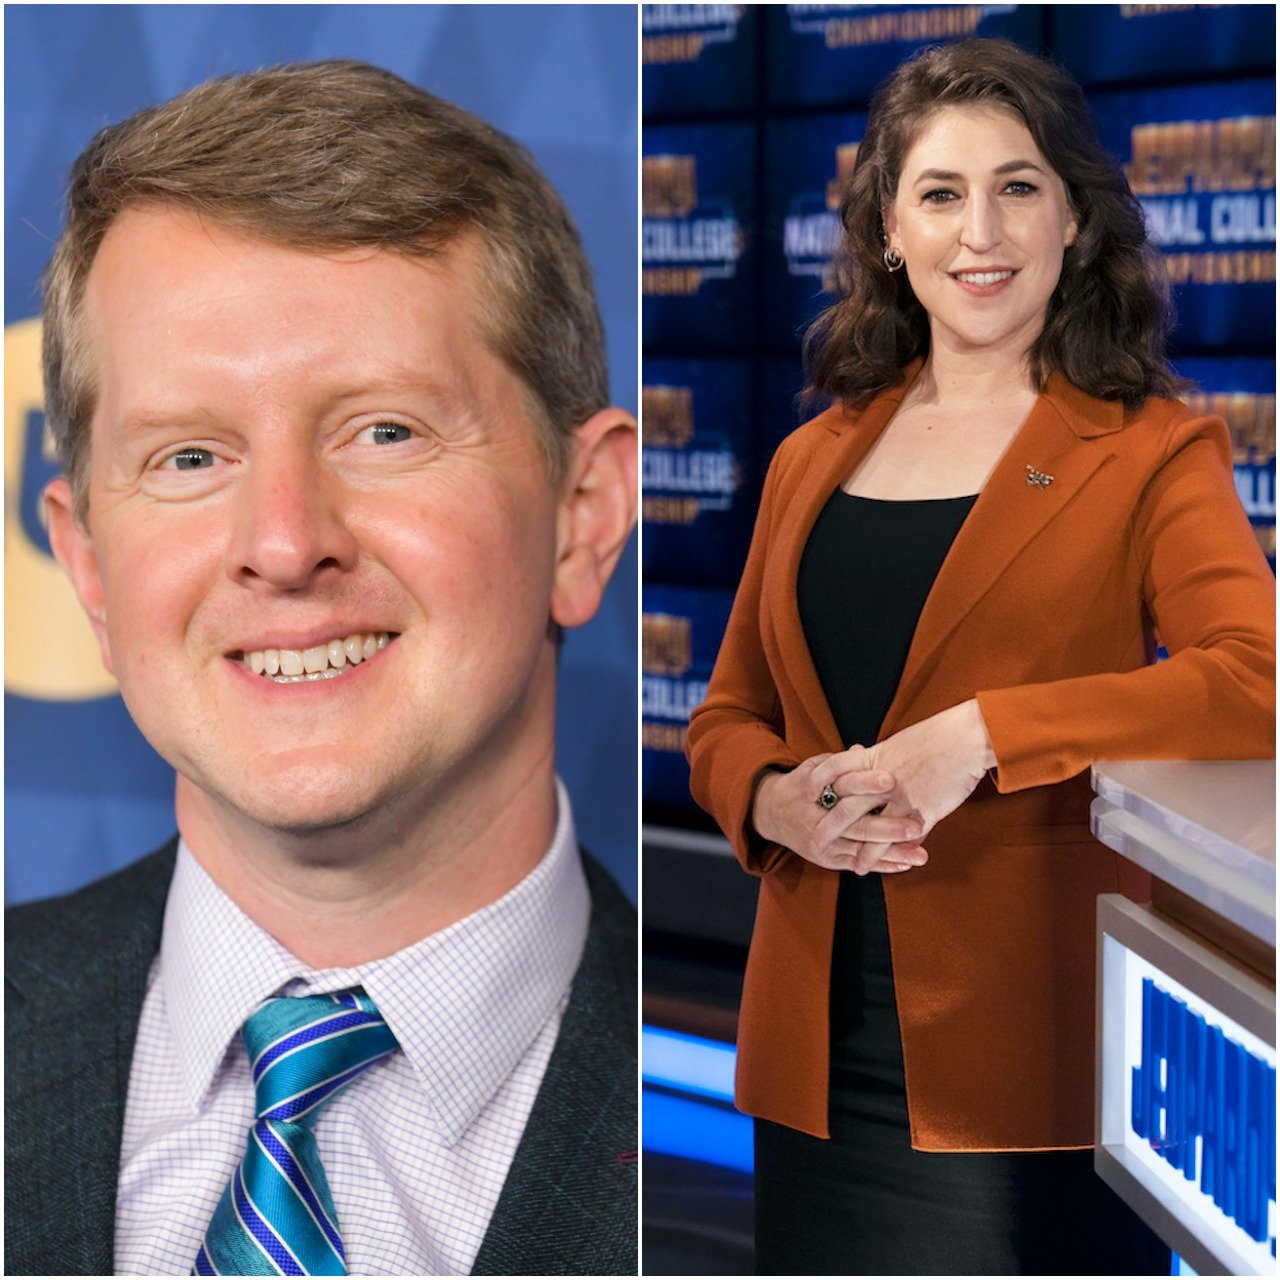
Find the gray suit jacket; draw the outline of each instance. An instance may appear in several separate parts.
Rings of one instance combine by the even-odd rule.
[[[113,1268],[115,1204],[123,1120],[134,1042],[150,966],[159,946],[164,909],[177,841],[127,869],[67,896],[6,911],[5,1200],[5,1273],[11,1275],[110,1274]],[[637,1073],[635,912],[601,866],[583,855],[593,902],[588,938],[552,1058],[474,1267],[477,1275],[636,1275]]]

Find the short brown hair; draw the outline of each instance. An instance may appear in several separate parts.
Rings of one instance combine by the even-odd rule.
[[[589,266],[566,207],[524,148],[482,120],[384,70],[352,60],[291,65],[216,79],[100,131],[71,170],[66,225],[44,277],[44,368],[46,415],[81,512],[87,490],[89,438],[95,390],[83,343],[79,313],[89,272],[107,229],[126,207],[147,202],[175,205],[290,247],[320,251],[372,245],[416,256],[432,256],[465,231],[478,231],[487,250],[480,310],[490,346],[526,384],[553,480],[563,475],[573,429],[607,403],[608,383],[603,336]]]
[[[1175,395],[1187,386],[1168,369],[1164,344],[1173,319],[1166,273],[1154,248],[1148,244],[1142,212],[1117,161],[1103,150],[1079,85],[1054,64],[1003,40],[975,39],[926,49],[897,68],[877,91],[871,103],[868,126],[839,210],[845,232],[833,263],[838,300],[813,323],[804,341],[809,398],[830,397],[858,406],[901,380],[903,365],[929,351],[929,319],[903,272],[891,273],[885,269],[882,212],[894,199],[906,154],[937,110],[957,106],[1002,107],[1020,118],[1064,186],[1079,229],[1076,241],[1065,250],[1061,277],[1048,304],[1044,327],[1030,351],[1031,375],[1039,388],[1054,370],[1090,395],[1135,406],[1152,394]]]

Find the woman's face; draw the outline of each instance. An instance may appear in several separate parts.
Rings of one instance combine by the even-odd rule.
[[[1039,151],[1024,123],[1010,110],[978,106],[944,108],[932,117],[905,157],[896,196],[884,215],[887,242],[904,260],[912,289],[930,317],[933,350],[944,348],[955,353],[1006,352],[1022,356],[1042,330],[1047,303],[1060,277],[1064,250],[1076,239],[1077,225],[1062,182]]]

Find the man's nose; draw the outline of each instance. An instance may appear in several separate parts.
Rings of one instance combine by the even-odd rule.
[[[963,246],[974,252],[986,252],[995,247],[1001,240],[1000,212],[997,202],[983,192],[976,192],[969,195],[962,220],[960,240]]]
[[[243,585],[265,584],[279,591],[296,591],[315,585],[318,578],[352,569],[357,557],[357,543],[347,524],[342,484],[314,456],[299,449],[278,457],[254,459],[236,495],[237,510],[227,554],[227,573]]]

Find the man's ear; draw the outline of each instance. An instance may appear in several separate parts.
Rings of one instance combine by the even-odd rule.
[[[635,419],[623,410],[610,407],[595,414],[575,430],[572,459],[563,484],[557,523],[557,560],[551,600],[551,617],[563,628],[582,625],[596,613],[602,594],[637,518],[637,427]]]
[[[103,663],[109,673],[115,675],[107,633],[105,597],[96,555],[87,529],[77,516],[71,486],[65,477],[59,475],[46,486],[43,496],[51,545],[56,559],[70,578],[79,601],[89,619],[99,643]]]

